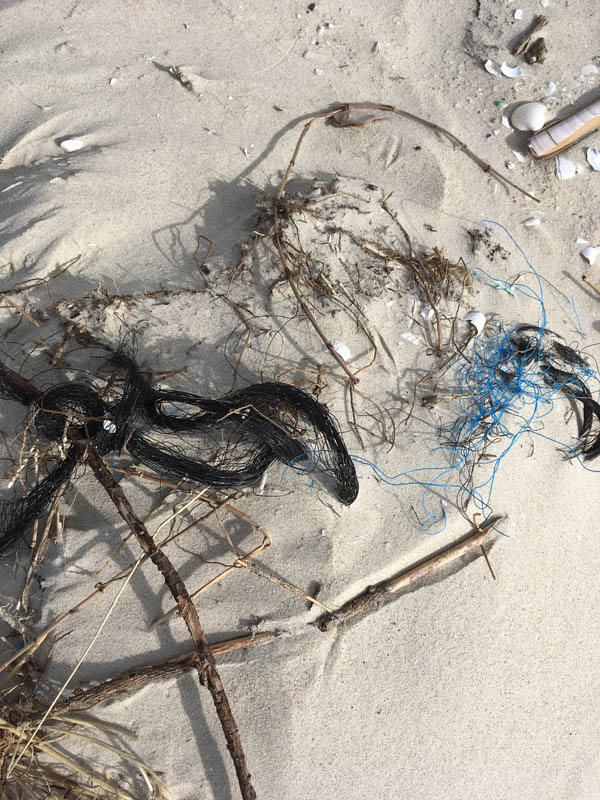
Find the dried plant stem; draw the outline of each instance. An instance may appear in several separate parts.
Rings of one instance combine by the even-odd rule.
[[[346,623],[358,615],[375,609],[383,602],[395,594],[437,571],[463,556],[473,553],[483,547],[484,541],[495,524],[504,517],[495,517],[479,525],[475,525],[476,532],[468,538],[452,546],[443,552],[426,560],[415,567],[367,589],[347,602],[334,612],[320,617],[314,624],[322,631],[326,632],[339,625]],[[487,557],[484,549],[483,554]]]
[[[178,676],[197,668],[199,663],[199,653],[195,650],[171,659],[154,664],[131,668],[121,675],[85,690],[77,690],[68,698],[62,701],[55,709],[55,714],[62,714],[89,709],[97,704],[129,691],[135,690],[152,682]],[[274,641],[278,635],[275,631],[264,631],[253,635],[240,637],[210,645],[211,653],[216,656],[240,650]]]
[[[600,288],[597,287],[586,275],[582,276],[582,281],[587,285],[598,295],[600,295]]]
[[[236,722],[234,717],[212,653],[194,605],[184,584],[176,570],[168,558],[157,546],[147,530],[138,518],[119,484],[106,466],[101,458],[92,448],[87,448],[85,459],[92,469],[96,478],[106,491],[120,514],[136,537],[140,545],[162,574],[166,584],[177,603],[181,615],[195,644],[199,659],[196,667],[201,685],[206,685],[210,692],[220,721],[235,768],[242,798],[246,800],[255,800],[256,794],[253,788]]]

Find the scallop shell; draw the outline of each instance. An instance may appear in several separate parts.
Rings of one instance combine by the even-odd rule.
[[[335,339],[331,340],[331,344],[336,353],[346,362],[350,361],[352,357],[350,349],[343,343]]]
[[[589,134],[600,126],[600,98],[580,110],[564,118],[550,123],[529,139],[528,146],[531,155],[537,159],[542,159],[559,153]]]
[[[511,116],[511,124],[513,128],[522,131],[537,131],[544,127],[547,115],[547,109],[542,103],[536,102],[528,102],[517,107]]]

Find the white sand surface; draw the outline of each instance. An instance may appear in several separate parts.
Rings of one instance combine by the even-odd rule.
[[[600,59],[594,0],[550,0],[547,10],[534,0],[347,2],[209,2],[0,0],[0,157],[0,291],[39,277],[53,281],[12,297],[40,322],[38,327],[1,306],[2,357],[43,388],[70,375],[49,368],[63,331],[56,309],[113,344],[133,330],[138,361],[145,370],[187,370],[160,383],[215,398],[230,390],[245,330],[234,307],[218,297],[257,225],[257,203],[271,202],[305,121],[345,102],[392,104],[448,128],[483,159],[540,200],[539,204],[496,181],[446,140],[412,121],[387,113],[362,113],[386,119],[358,129],[313,125],[302,146],[287,188],[292,199],[326,187],[344,197],[357,194],[357,212],[329,200],[330,223],[402,249],[403,239],[379,205],[385,196],[417,247],[443,249],[446,256],[505,280],[537,285],[521,253],[501,228],[491,224],[493,239],[509,253],[507,260],[472,251],[468,231],[491,219],[508,229],[543,278],[547,326],[592,357],[597,354],[599,297],[580,280],[584,272],[600,284],[597,268],[582,261],[578,236],[599,245],[600,176],[585,163],[585,148],[599,146],[600,132],[566,154],[584,169],[571,181],[558,181],[551,161],[517,160],[528,137],[501,124],[518,102],[545,99],[551,116],[583,97],[598,97],[600,73],[580,71]],[[590,800],[600,796],[598,576],[598,462],[569,462],[554,442],[526,433],[503,459],[494,484],[492,511],[506,515],[490,556],[495,581],[482,558],[345,626],[323,633],[311,624],[322,610],[243,568],[199,597],[197,609],[211,643],[256,631],[278,631],[278,640],[220,658],[219,668],[237,720],[257,795],[267,800],[395,798],[461,800]],[[425,502],[436,519],[423,531],[422,487],[388,485],[359,463],[360,493],[354,505],[344,509],[321,477],[271,466],[263,495],[249,489],[236,506],[271,532],[273,543],[256,562],[294,585],[332,607],[462,538],[469,530],[452,489]],[[90,713],[136,732],[138,739],[119,741],[161,774],[174,799],[229,800],[240,792],[209,693],[191,672],[94,708]],[[51,546],[34,588],[33,631],[43,627],[140,554],[124,524],[92,476],[81,468],[63,503],[64,532]],[[320,364],[339,378],[343,375],[283,285],[267,292],[282,270],[268,241],[235,283],[232,299],[252,310],[256,334],[241,358],[238,381],[302,380]],[[186,651],[191,641],[179,616],[151,630],[151,623],[174,604],[158,573],[149,562],[136,571],[68,691]],[[426,343],[406,340],[408,296],[376,289],[361,301],[367,321],[386,343],[358,386],[401,422],[416,379],[434,364]],[[444,462],[436,427],[455,418],[456,406],[422,409],[397,429],[395,446],[352,430],[347,388],[331,377],[321,398],[339,420],[349,451],[376,464],[388,476]],[[50,653],[41,698],[50,703],[96,632],[120,585],[114,584],[64,625]],[[168,549],[190,591],[198,588],[233,560],[214,518]],[[481,311],[508,326],[542,321],[539,302],[476,282],[463,307]],[[546,62],[529,65],[508,50],[538,13],[548,16]],[[328,335],[350,347],[353,367],[369,363],[367,348],[354,323],[340,312],[322,319]],[[18,597],[29,556],[25,545],[2,562],[2,596]],[[164,495],[154,484],[127,477],[121,485],[142,519]],[[567,402],[557,403],[544,422],[544,434],[573,446],[576,421],[566,419]],[[244,553],[261,543],[259,533],[230,514],[222,516],[231,536]],[[22,410],[4,403],[0,425],[13,449],[23,422]],[[299,235],[311,253],[331,257],[318,225],[303,221]],[[520,80],[490,75],[482,66],[487,59],[524,67]],[[138,777],[112,772],[138,798],[150,796]],[[148,523],[151,533],[169,519],[173,499]],[[358,412],[384,418],[378,406],[361,398]],[[83,148],[67,154],[59,143],[80,138]],[[167,297],[141,297],[145,292],[190,289]],[[361,257],[346,241],[348,264]],[[139,295],[127,303],[105,297]],[[534,214],[542,224],[522,226]]]

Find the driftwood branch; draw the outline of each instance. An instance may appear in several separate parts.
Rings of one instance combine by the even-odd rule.
[[[359,615],[372,611],[391,599],[401,591],[428,577],[462,557],[473,554],[481,549],[481,555],[486,556],[483,545],[490,532],[503,517],[495,517],[476,527],[476,532],[466,539],[410,569],[373,586],[369,586],[360,594],[352,598],[334,612],[321,616],[313,624],[324,632],[348,622]]]
[[[54,714],[60,714],[88,710],[99,703],[112,699],[126,692],[138,689],[150,683],[179,676],[199,667],[199,654],[194,650],[171,659],[153,664],[130,668],[125,673],[85,690],[77,689],[67,698],[55,707]],[[214,657],[270,642],[277,638],[277,634],[270,630],[252,635],[241,637],[209,645]]]

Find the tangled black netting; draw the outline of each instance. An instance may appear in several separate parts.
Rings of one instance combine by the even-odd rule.
[[[358,482],[354,466],[335,421],[327,409],[306,391],[291,385],[276,383],[260,383],[236,390],[214,401],[186,392],[153,388],[140,371],[134,359],[123,351],[110,356],[109,365],[123,373],[124,381],[122,391],[114,400],[104,400],[96,389],[79,381],[54,386],[32,401],[31,394],[15,383],[8,371],[0,369],[0,397],[19,401],[31,407],[28,430],[47,442],[55,443],[61,455],[49,473],[22,497],[0,501],[0,551],[11,545],[49,507],[61,486],[70,479],[80,459],[79,448],[70,441],[75,436],[90,442],[99,455],[127,452],[135,461],[151,468],[163,479],[180,479],[219,489],[240,489],[257,483],[274,460],[303,471],[318,462],[319,469],[333,477],[337,498],[345,505],[353,503],[358,494]]]

